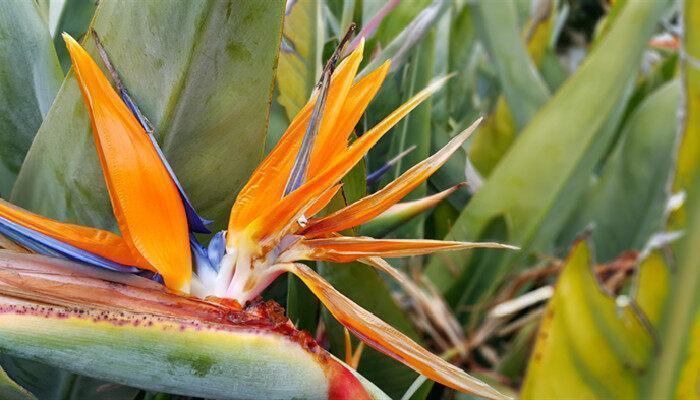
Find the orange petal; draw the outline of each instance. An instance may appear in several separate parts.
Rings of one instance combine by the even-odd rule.
[[[316,100],[315,95],[297,114],[277,144],[252,174],[250,179],[239,193],[233,206],[230,216],[228,241],[229,245],[235,240],[236,234],[240,232],[260,214],[260,210],[278,201],[282,198],[286,184],[311,116]],[[319,136],[326,136],[332,131],[338,137],[343,136],[346,141],[352,128],[351,126],[346,133],[339,129],[333,130],[326,121],[336,119],[331,115],[345,102],[346,98],[354,99],[367,94],[362,92],[371,81],[377,79],[377,74],[371,74],[365,77],[351,87],[348,91],[344,89],[354,78],[361,55],[361,49],[342,61],[332,76],[320,131]],[[339,116],[345,115],[345,110],[342,106]],[[311,158],[317,157],[312,153]],[[310,172],[307,176],[312,176]]]
[[[61,222],[32,213],[4,201],[0,199],[0,217],[8,220],[76,247],[93,253],[120,264],[149,269],[153,269],[147,262],[137,255],[132,254],[131,250],[120,236],[108,231]]]
[[[312,216],[316,214],[325,208],[342,187],[342,184],[337,184],[328,190],[324,192],[320,198],[310,207],[306,210],[305,215]]]
[[[390,68],[390,62],[387,61],[360,81],[354,86],[351,94],[346,97],[341,113],[337,115],[332,125],[326,125],[326,112],[323,116],[322,126],[311,156],[309,167],[308,176],[315,176],[328,166],[328,160],[341,153],[347,148],[349,136],[357,124],[368,105],[378,92]]]
[[[338,156],[333,160],[328,160],[329,166],[297,189],[279,201],[250,224],[246,229],[251,240],[258,241],[268,237],[273,241],[285,233],[280,230],[289,225],[289,221],[298,218],[301,210],[308,207],[308,204],[341,179],[369,150],[386,132],[408,113],[441,87],[445,80],[441,79],[433,83],[410,99],[378,124],[360,137],[343,153]]]
[[[475,129],[481,121],[481,117],[468,128],[452,139],[447,145],[430,157],[417,164],[380,190],[332,214],[310,222],[309,226],[301,233],[305,236],[314,237],[325,233],[341,231],[364,223],[379,215],[400,200],[431,175],[447,161],[452,154],[456,151]]]
[[[371,347],[400,361],[426,377],[457,390],[491,399],[504,399],[508,398],[491,387],[467,374],[462,370],[426,350],[402,333],[384,322],[340,293],[314,271],[302,264],[285,264],[285,268],[299,277],[329,310],[338,321]]]
[[[291,261],[304,259],[311,260],[341,262],[350,262],[361,258],[374,257],[393,258],[424,254],[448,250],[462,250],[476,248],[487,248],[516,249],[516,247],[492,242],[466,242],[412,239],[377,239],[366,237],[347,237],[342,236],[325,238],[301,240],[283,259]]]
[[[154,269],[162,275],[167,286],[177,290],[188,291],[191,274],[191,258],[187,222],[183,204],[177,189],[145,131],[116,93],[108,80],[88,53],[68,35],[63,36],[70,54],[76,76],[85,102],[91,115],[93,135],[115,216],[124,240],[134,253],[142,255]]]
[[[420,214],[436,206],[445,199],[460,188],[467,186],[466,182],[464,182],[437,193],[409,202],[395,204],[376,217],[362,224],[361,230],[365,236],[376,237],[383,237],[388,233]]]

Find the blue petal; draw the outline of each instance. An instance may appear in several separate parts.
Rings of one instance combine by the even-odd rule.
[[[190,246],[197,272],[202,273],[202,269],[205,268],[209,269],[217,273],[218,268],[214,268],[211,263],[207,250],[196,238],[194,234],[190,233]]]
[[[389,169],[395,165],[405,156],[411,152],[416,149],[416,145],[413,145],[388,161],[378,169],[367,175],[366,180],[368,184],[376,183]]]
[[[368,184],[371,184],[376,182],[392,167],[388,163],[383,165],[378,169],[374,171],[367,175],[366,180]]]
[[[226,250],[225,241],[225,231],[220,231],[212,237],[207,248],[207,254],[211,264],[214,269],[218,271],[221,261],[224,255]]]
[[[142,271],[136,267],[123,265],[109,260],[93,253],[62,242],[46,235],[15,223],[4,218],[0,217],[0,233],[17,243],[35,252],[42,254],[64,258],[115,271],[130,273],[136,273]]]

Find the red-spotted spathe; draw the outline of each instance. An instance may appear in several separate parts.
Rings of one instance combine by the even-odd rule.
[[[345,208],[323,217],[315,217],[340,189],[340,181],[364,156],[374,144],[400,120],[442,86],[444,80],[435,81],[350,144],[349,139],[363,112],[378,91],[389,70],[389,61],[359,80],[355,79],[362,58],[363,42],[338,66],[327,85],[327,95],[319,105],[323,112],[308,155],[301,166],[297,159],[317,102],[316,96],[298,113],[277,145],[254,172],[233,205],[227,230],[215,236],[208,249],[203,249],[189,234],[187,217],[176,183],[144,128],[133,115],[87,52],[68,35],[64,35],[79,85],[91,117],[94,140],[121,235],[90,228],[66,224],[29,213],[6,203],[0,203],[0,217],[40,234],[119,264],[159,272],[169,288],[184,294],[190,293],[201,298],[212,296],[246,303],[260,295],[272,281],[285,272],[296,274],[341,322],[369,345],[405,363],[422,374],[453,388],[490,398],[502,398],[498,392],[424,349],[345,297],[299,260],[361,261],[376,266],[371,260],[383,256],[393,257],[478,247],[513,248],[495,243],[472,243],[425,240],[396,240],[341,236],[339,232],[365,223],[390,208],[444,164],[478,125],[478,121],[454,138],[441,150],[410,169],[389,185]],[[293,168],[303,168],[303,180],[289,189],[289,178]]]

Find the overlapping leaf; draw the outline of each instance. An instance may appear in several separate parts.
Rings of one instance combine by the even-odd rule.
[[[34,1],[7,0],[0,9],[0,88],[0,165],[0,198],[8,196],[27,152],[38,129],[47,113],[60,86],[62,75],[42,11]]]
[[[666,2],[631,2],[625,6],[611,31],[577,71],[531,121],[456,222],[447,238],[453,240],[485,240],[490,233],[496,237],[487,238],[520,246],[525,250],[515,255],[477,252],[471,265],[465,256],[450,256],[449,263],[453,268],[449,269],[444,258],[433,257],[427,273],[446,294],[453,305],[472,304],[489,297],[503,274],[534,249],[546,250],[576,203],[592,170],[608,146],[628,95],[646,43]],[[599,99],[591,103],[590,98]],[[452,275],[456,268],[457,276]]]
[[[280,1],[208,2],[191,2],[178,7],[164,7],[157,1],[124,3],[117,1],[102,1],[97,10],[93,25],[114,65],[132,96],[156,128],[156,135],[166,156],[198,211],[217,222],[215,228],[222,226],[237,192],[262,155],[284,3]],[[24,165],[12,197],[16,203],[47,216],[98,227],[114,227],[111,210],[89,131],[89,120],[72,73],[68,77],[41,129]],[[91,37],[85,45],[95,55]]]

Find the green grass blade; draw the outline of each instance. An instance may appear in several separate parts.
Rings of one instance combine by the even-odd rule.
[[[473,5],[474,20],[481,38],[495,66],[507,101],[517,128],[522,129],[539,109],[548,101],[550,96],[548,87],[540,75],[526,48],[520,33],[515,2],[511,0],[498,1],[480,0]]]

